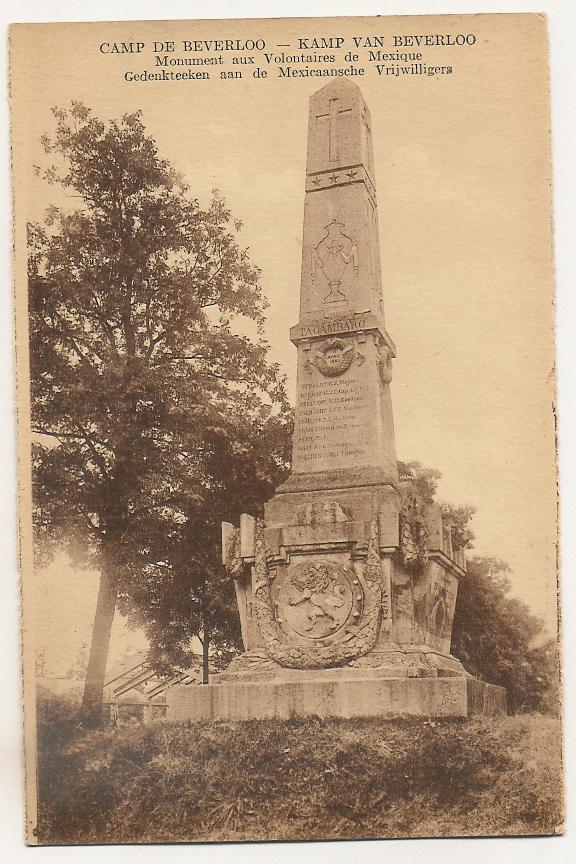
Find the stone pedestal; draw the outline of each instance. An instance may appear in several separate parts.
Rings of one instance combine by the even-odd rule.
[[[441,678],[379,678],[371,677],[353,678],[341,676],[306,678],[299,676],[297,680],[265,683],[233,683],[174,688],[169,695],[169,718],[175,721],[192,720],[196,721],[219,720],[287,719],[310,716],[351,718],[362,717],[402,717],[406,716],[427,717],[462,718],[477,715],[498,715],[506,712],[506,696],[503,688],[463,677]]]
[[[168,717],[239,719],[311,715],[332,716],[397,715],[466,716],[472,711],[505,710],[505,691],[472,680],[449,650],[458,583],[465,566],[464,552],[456,547],[450,523],[434,504],[423,508],[408,501],[397,468],[390,387],[395,346],[385,328],[370,115],[357,85],[345,80],[330,83],[313,95],[310,104],[299,322],[290,332],[298,355],[295,427],[291,475],[266,505],[263,521],[242,515],[239,527],[223,524],[223,560],[235,582],[246,653],[206,688],[173,688],[168,697]]]

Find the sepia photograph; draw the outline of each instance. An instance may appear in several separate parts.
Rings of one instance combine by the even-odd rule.
[[[559,612],[550,105],[546,16],[503,14],[19,24],[10,27],[10,95],[14,213],[18,458],[26,773],[26,842],[31,845],[551,836],[563,833],[562,701]]]

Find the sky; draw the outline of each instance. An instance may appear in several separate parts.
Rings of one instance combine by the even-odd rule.
[[[513,590],[554,630],[556,609],[555,476],[551,379],[553,375],[548,140],[543,63],[527,48],[535,34],[502,22],[498,32],[476,21],[477,47],[454,57],[455,75],[428,80],[382,81],[372,69],[360,85],[372,115],[386,325],[397,347],[392,390],[398,459],[419,461],[442,472],[438,496],[453,503],[475,505],[476,553],[504,559],[512,569]],[[301,255],[308,98],[323,80],[203,82],[164,87],[125,84],[121,74],[125,68],[150,68],[149,60],[103,57],[97,46],[116,32],[108,24],[94,30],[36,31],[27,64],[25,134],[19,143],[28,219],[40,219],[52,193],[34,175],[31,166],[44,160],[38,138],[54,126],[49,107],[80,99],[104,119],[141,108],[147,131],[157,139],[160,153],[182,172],[202,205],[216,186],[244,226],[241,237],[259,268],[269,305],[266,333],[272,356],[285,370],[294,399],[296,353],[288,338],[288,327],[297,322]],[[61,622],[73,620],[62,609],[77,610],[70,637],[84,642],[95,603],[96,575],[74,573],[62,559],[41,577],[59,614],[44,616],[44,624],[67,646]],[[159,25],[142,38],[188,38],[185,26]],[[379,31],[390,31],[390,22],[378,22]],[[294,37],[291,29],[278,38],[278,42]]]

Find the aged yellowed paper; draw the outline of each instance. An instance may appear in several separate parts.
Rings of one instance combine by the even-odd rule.
[[[28,842],[42,844],[558,834],[563,818],[559,689],[550,118],[546,18],[535,14],[441,16],[13,25],[10,34],[10,82],[15,213],[15,271]]]

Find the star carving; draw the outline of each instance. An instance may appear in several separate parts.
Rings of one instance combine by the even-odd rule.
[[[358,174],[358,169],[352,169],[346,173],[345,171],[346,175],[351,181],[357,178]],[[310,183],[316,187],[322,184],[322,177],[315,176],[310,178]],[[339,174],[332,172],[332,174],[327,177],[328,181],[333,184],[337,183],[339,179]]]

